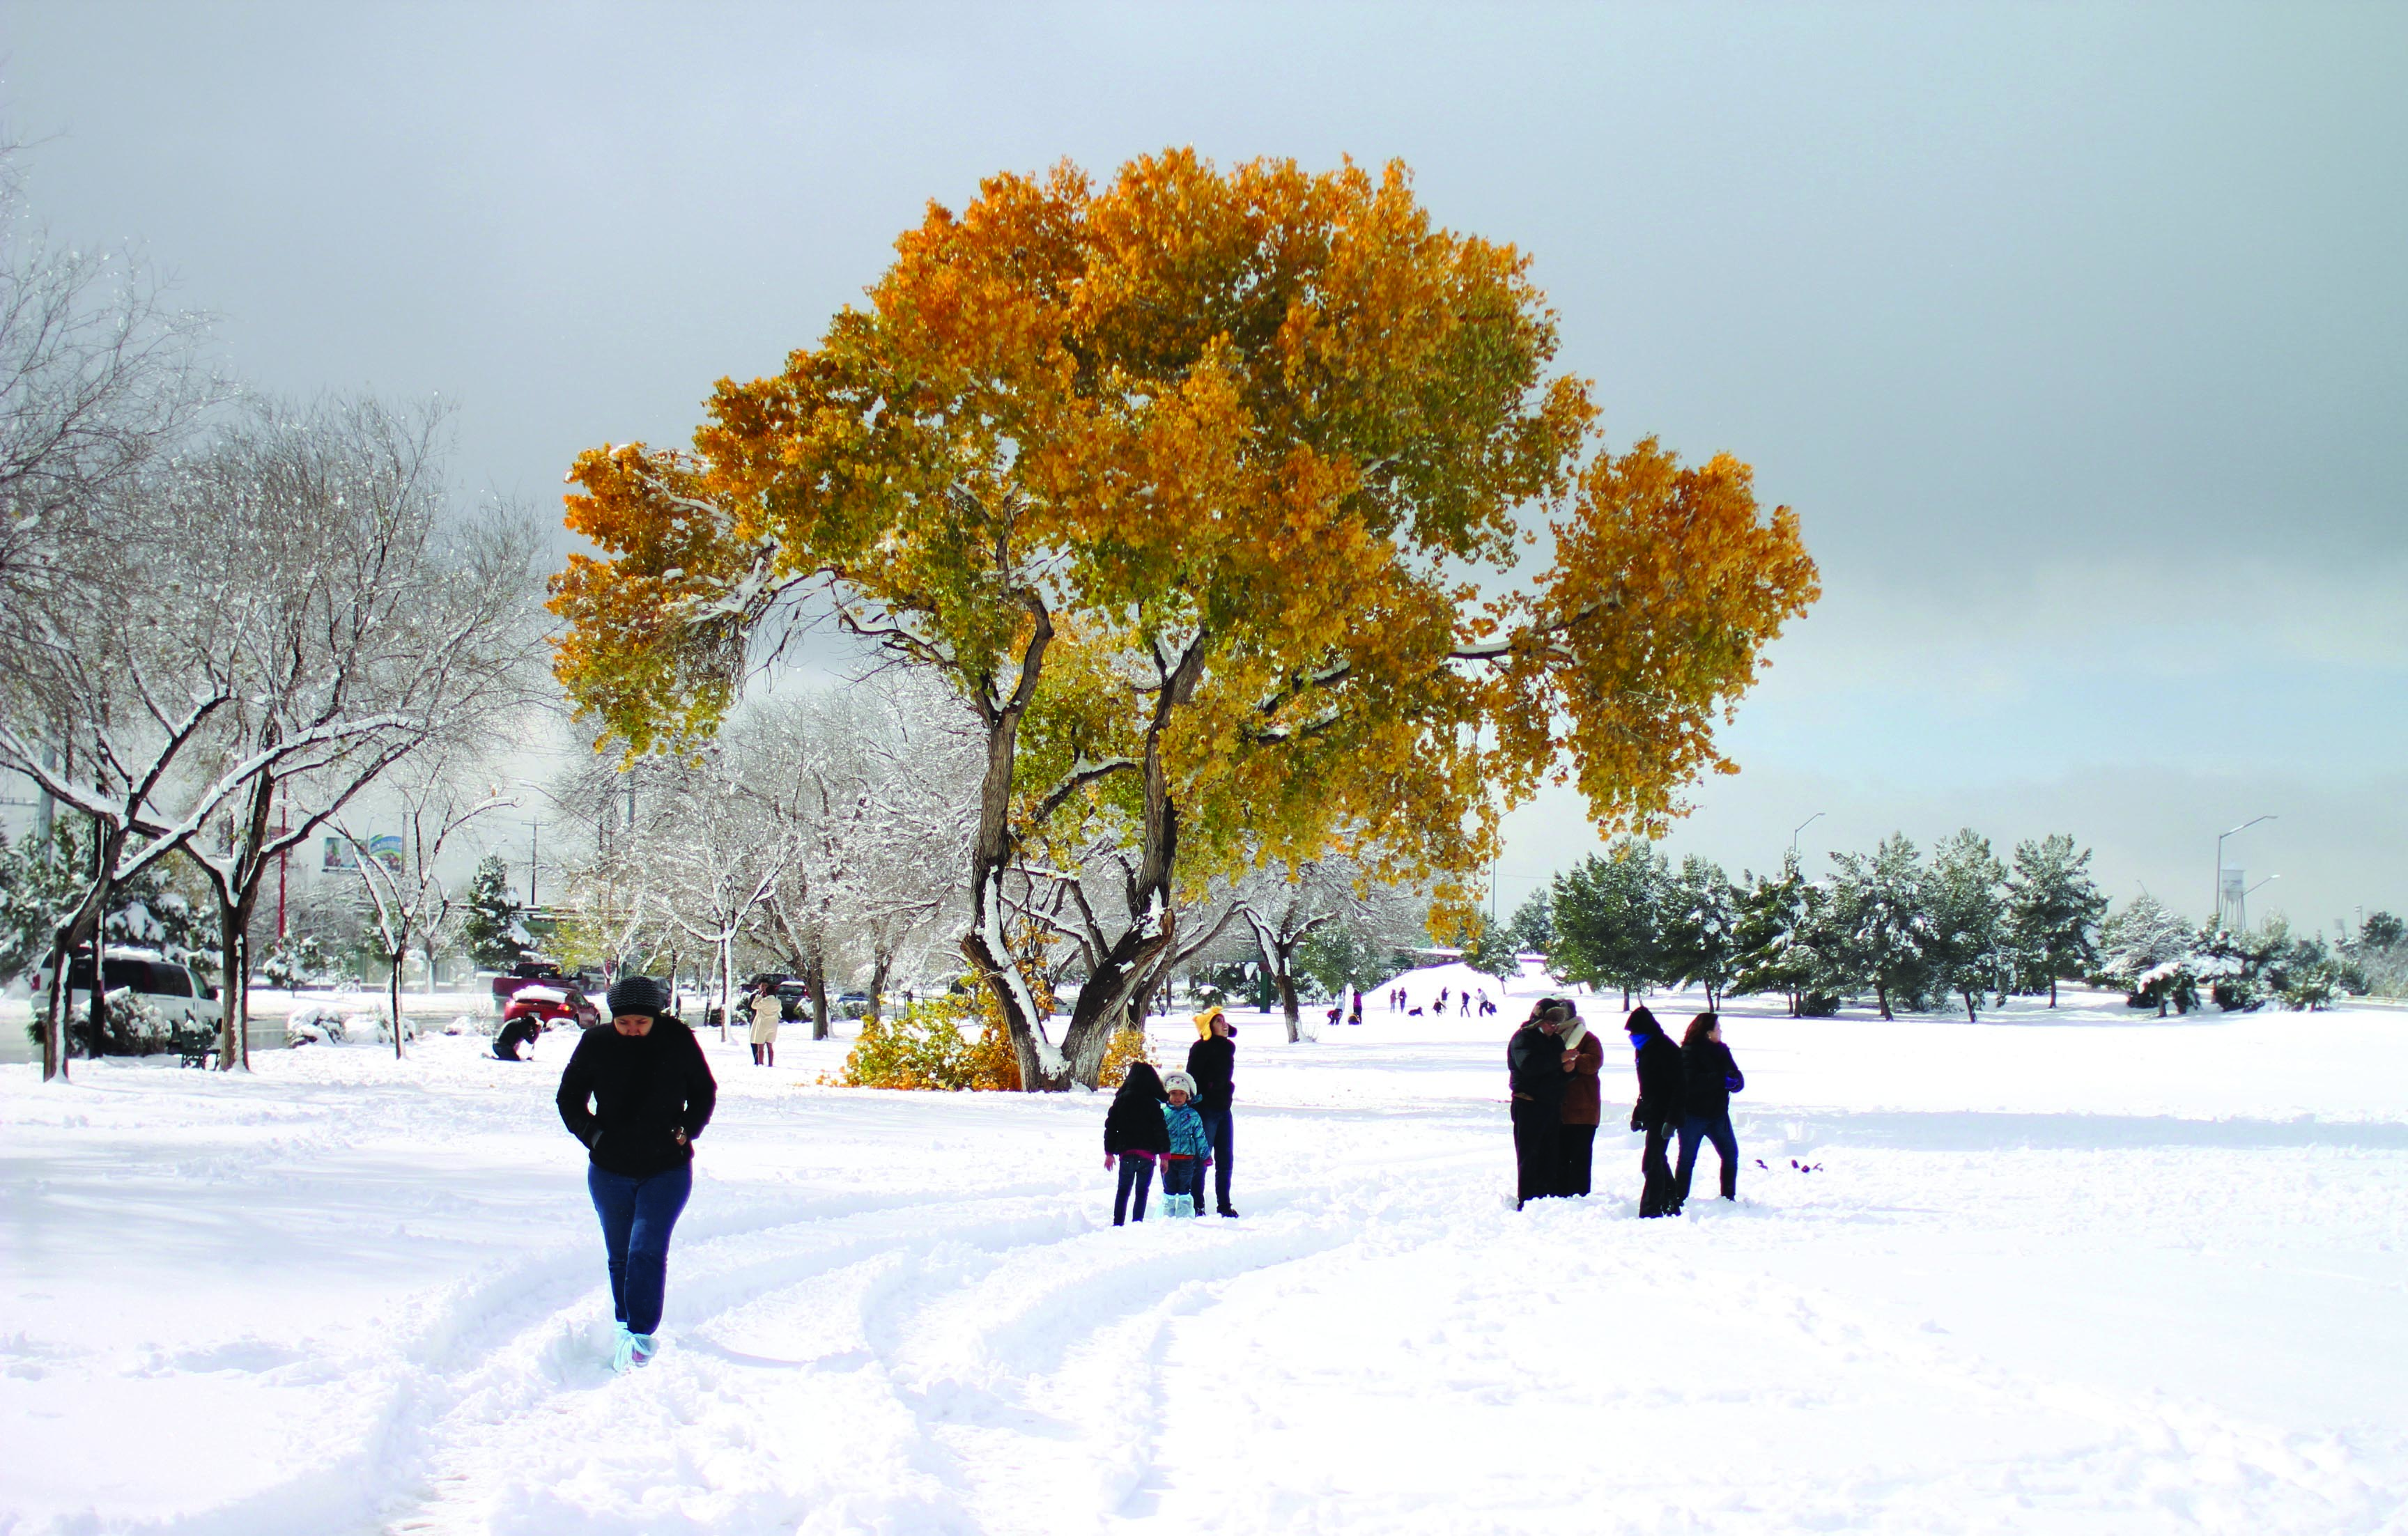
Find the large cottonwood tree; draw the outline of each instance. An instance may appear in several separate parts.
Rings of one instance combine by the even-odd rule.
[[[576,557],[555,583],[560,676],[599,730],[640,751],[713,728],[781,617],[823,601],[851,631],[947,677],[979,717],[987,743],[962,949],[996,991],[1032,1088],[1092,1082],[1109,1031],[1177,946],[1175,890],[1257,860],[1300,864],[1338,848],[1449,894],[1493,848],[1498,815],[1550,773],[1569,771],[1603,827],[1659,830],[1698,772],[1721,766],[1712,729],[1755,676],[1763,645],[1817,592],[1790,513],[1759,513],[1745,466],[1727,457],[1684,469],[1651,440],[1617,456],[1598,452],[1588,383],[1555,368],[1556,325],[1517,250],[1435,226],[1400,165],[1315,174],[1274,159],[1221,171],[1186,150],[1137,159],[1100,188],[1074,168],[990,178],[961,214],[933,206],[868,295],[773,377],[718,386],[691,452],[623,445],[580,458],[566,519],[604,558]],[[1113,816],[1131,857],[1129,918],[1093,966],[1063,1040],[1051,1042],[1006,944],[1003,889],[1024,839],[1057,815]],[[1542,527],[1554,534],[1554,562],[1533,579],[1515,573]]]

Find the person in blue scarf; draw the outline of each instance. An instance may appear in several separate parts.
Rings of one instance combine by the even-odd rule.
[[[1680,1049],[1666,1036],[1649,1010],[1642,1004],[1627,1015],[1625,1026],[1633,1047],[1640,1096],[1632,1113],[1629,1130],[1646,1135],[1641,1162],[1642,1188],[1640,1214],[1643,1218],[1666,1216],[1677,1210],[1673,1177],[1665,1148],[1683,1122],[1684,1063]]]

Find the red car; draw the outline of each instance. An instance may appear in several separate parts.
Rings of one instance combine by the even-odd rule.
[[[581,1028],[593,1028],[601,1022],[599,1008],[575,985],[565,980],[552,982],[534,980],[523,982],[512,993],[504,1007],[502,1017],[505,1025],[516,1017],[530,1017],[538,1021],[538,1027],[547,1029],[558,1024],[573,1022]]]

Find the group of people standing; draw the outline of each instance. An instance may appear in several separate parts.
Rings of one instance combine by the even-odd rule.
[[[1639,1093],[1629,1122],[1631,1132],[1643,1133],[1641,1216],[1677,1215],[1687,1198],[1698,1152],[1710,1141],[1720,1158],[1720,1194],[1735,1201],[1739,1153],[1728,1113],[1729,1098],[1745,1085],[1713,1011],[1697,1015],[1676,1046],[1643,1004],[1626,1015],[1625,1030],[1633,1049]],[[1543,999],[1508,1042],[1508,1060],[1517,1176],[1516,1209],[1534,1198],[1584,1196],[1591,1191],[1593,1142],[1601,1117],[1603,1046],[1568,999]],[[1677,1137],[1677,1167],[1667,1155]]]
[[[1144,1218],[1149,1191],[1159,1161],[1167,1216],[1203,1215],[1205,1168],[1211,1168],[1218,1215],[1236,1218],[1230,1192],[1233,1166],[1234,1026],[1217,1006],[1196,1017],[1199,1039],[1189,1048],[1186,1070],[1163,1074],[1143,1060],[1132,1063],[1109,1109],[1104,1129],[1105,1167],[1118,1169],[1113,1225]]]

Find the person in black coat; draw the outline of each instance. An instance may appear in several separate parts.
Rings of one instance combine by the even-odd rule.
[[[664,989],[649,977],[628,975],[608,992],[610,1024],[585,1031],[564,1073],[555,1101],[563,1122],[589,1151],[588,1187],[602,1228],[619,1334],[613,1366],[623,1371],[650,1359],[665,1298],[666,1259],[671,1231],[691,1192],[693,1143],[710,1121],[715,1105],[716,1084],[691,1030],[669,1014]]]
[[[1566,1082],[1561,1034],[1571,1014],[1568,1005],[1550,998],[1534,1005],[1531,1015],[1509,1040],[1507,1055],[1517,1176],[1516,1210],[1522,1209],[1528,1200],[1556,1193],[1560,1116]]]
[[[1231,1182],[1233,1168],[1234,1028],[1217,1006],[1197,1019],[1206,1032],[1190,1047],[1185,1069],[1196,1083],[1196,1107],[1212,1144],[1217,1214],[1225,1217],[1238,1216],[1231,1202]],[[1202,1215],[1202,1189],[1196,1195],[1197,1214]]]
[[[1682,1124],[1684,1063],[1679,1048],[1665,1035],[1650,1011],[1643,1004],[1627,1015],[1625,1027],[1634,1049],[1634,1060],[1639,1085],[1639,1099],[1630,1116],[1630,1131],[1645,1134],[1641,1163],[1642,1188],[1640,1215],[1643,1217],[1664,1216],[1677,1210],[1674,1177],[1666,1155],[1667,1145]]]
[[[1720,1159],[1720,1195],[1734,1202],[1739,1156],[1728,1111],[1729,1096],[1744,1088],[1744,1080],[1721,1035],[1716,1014],[1710,1012],[1698,1015],[1685,1031],[1681,1049],[1684,1097],[1678,1165],[1674,1178],[1673,1209],[1677,1211],[1688,1197],[1693,1173],[1702,1142],[1713,1141]]]
[[[1119,1174],[1113,1210],[1113,1225],[1125,1225],[1127,1218],[1142,1222],[1156,1159],[1170,1151],[1169,1132],[1160,1108],[1168,1097],[1159,1075],[1152,1065],[1141,1060],[1132,1063],[1108,1112],[1104,1129],[1105,1166],[1111,1170],[1118,1159]]]
[[[523,1047],[531,1046],[540,1034],[539,1021],[530,1014],[521,1014],[506,1021],[494,1038],[492,1046],[494,1056],[502,1060],[521,1061],[528,1059],[520,1053]]]

